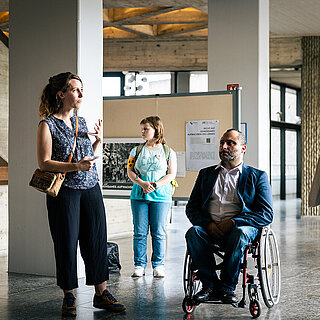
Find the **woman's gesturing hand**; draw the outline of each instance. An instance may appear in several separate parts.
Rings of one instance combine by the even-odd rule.
[[[96,138],[96,141],[101,142],[102,140],[102,130],[101,132],[102,121],[100,118],[97,123],[96,123],[94,128],[94,132],[90,132],[88,133]]]
[[[79,171],[89,171],[91,168],[95,160],[92,156],[87,156],[83,158],[77,163],[77,166]]]

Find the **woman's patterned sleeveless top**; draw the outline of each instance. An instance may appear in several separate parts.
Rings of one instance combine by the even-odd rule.
[[[52,154],[51,159],[56,161],[67,162],[70,154],[73,148],[76,128],[76,115],[71,116],[72,129],[68,127],[64,121],[51,115],[40,122],[44,121],[48,124],[52,137]],[[91,171],[78,171],[68,172],[62,185],[75,189],[88,189],[94,187],[98,181],[98,176],[95,162],[90,170]],[[89,138],[87,126],[83,117],[78,117],[78,134],[75,151],[71,162],[77,162],[86,156],[93,156],[94,154],[92,144]]]

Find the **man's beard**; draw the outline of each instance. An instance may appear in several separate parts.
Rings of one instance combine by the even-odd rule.
[[[229,151],[223,150],[224,151],[219,151],[219,156],[222,162],[229,162],[234,160],[239,156],[239,152],[237,150],[233,151]]]

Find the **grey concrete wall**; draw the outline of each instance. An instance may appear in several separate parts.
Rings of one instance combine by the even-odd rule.
[[[190,73],[188,72],[179,72],[177,76],[177,92],[180,93],[189,93],[190,81]]]
[[[8,93],[9,71],[9,51],[7,47],[0,41],[0,156],[8,162],[8,125],[9,103],[8,99],[9,91]],[[0,255],[6,255],[8,247],[8,185],[0,185]]]
[[[0,185],[0,256],[7,255],[8,251],[8,186],[6,185]]]
[[[37,114],[41,92],[51,76],[58,73],[68,71],[79,73],[84,83],[84,101],[82,105],[83,111],[81,115],[93,114],[102,111],[101,77],[102,69],[102,3],[98,0],[67,1],[61,0],[33,0],[27,1],[11,0],[10,5],[10,115],[9,135],[10,139],[9,162],[9,267],[10,272],[50,275],[55,274],[55,266],[52,242],[48,226],[47,215],[44,195],[28,186],[31,175],[37,166],[36,153],[36,132],[39,119]],[[94,28],[100,32],[87,34]],[[95,42],[101,47],[99,50],[91,43]],[[87,11],[87,18],[82,17]],[[90,23],[89,28],[85,25]],[[90,83],[94,86],[86,85]]]
[[[13,0],[10,4],[10,63],[9,94],[10,98],[9,127],[10,146],[9,153],[9,220],[9,228],[8,267],[10,272],[55,275],[55,265],[53,253],[53,246],[48,226],[45,202],[45,195],[29,187],[28,183],[33,172],[37,166],[36,151],[36,133],[39,120],[38,113],[39,100],[43,89],[51,75],[66,71],[76,72],[77,53],[76,48],[77,37],[73,36],[77,33],[76,16],[77,9],[75,1],[65,2],[61,0],[55,2],[35,0],[24,2]],[[31,8],[37,8],[36,12]],[[59,16],[59,23],[56,22]]]
[[[8,106],[9,102],[8,99],[9,91],[8,93],[9,73],[9,50],[0,40],[0,156],[8,162],[8,116],[9,110]]]
[[[209,90],[226,90],[228,83],[239,83],[242,88],[242,104],[241,121],[247,123],[248,145],[245,157],[246,163],[269,172],[269,55],[269,0],[248,0],[244,1],[232,0],[226,1],[222,0],[208,1],[208,25],[209,29],[208,44],[208,68]]]
[[[103,45],[104,56],[103,63],[103,72],[132,70],[151,71],[160,71],[199,70],[207,70],[208,45],[207,40],[187,41],[114,41],[104,40]]]

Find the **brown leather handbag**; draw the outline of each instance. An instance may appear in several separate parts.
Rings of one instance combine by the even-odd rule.
[[[62,184],[65,178],[65,173],[61,173],[42,171],[40,169],[36,169],[28,185],[55,198],[58,194]],[[68,159],[68,163],[70,163],[72,159],[76,146],[76,141],[78,133],[78,117],[76,117],[76,133],[75,135],[73,149]]]

